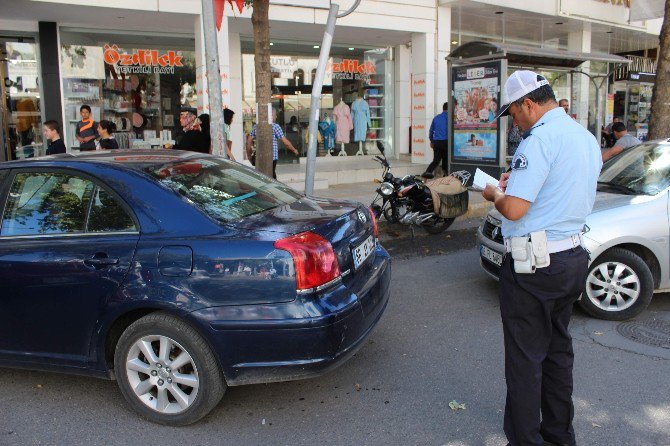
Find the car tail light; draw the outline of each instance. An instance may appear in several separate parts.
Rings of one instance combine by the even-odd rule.
[[[339,277],[340,273],[337,258],[331,244],[326,239],[312,232],[305,232],[286,238],[278,240],[274,243],[274,248],[287,251],[292,255],[296,272],[296,288],[299,290],[308,290],[325,284]]]
[[[373,232],[375,237],[378,237],[378,230],[377,219],[376,219],[374,211],[370,208],[370,213],[372,221],[373,227]]]

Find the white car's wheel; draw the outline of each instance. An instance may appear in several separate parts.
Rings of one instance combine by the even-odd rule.
[[[152,313],[136,321],[125,330],[116,347],[115,356],[115,374],[122,393],[135,411],[154,422],[175,426],[191,424],[203,417],[213,409],[220,400],[226,388],[224,379],[213,354],[205,341],[193,328],[176,317],[163,313]]]
[[[635,316],[645,309],[650,303],[653,293],[653,278],[649,268],[642,258],[630,251],[618,247],[605,253],[591,264],[585,285],[585,290],[579,302],[581,307],[588,313],[598,318],[609,320],[624,320]]]

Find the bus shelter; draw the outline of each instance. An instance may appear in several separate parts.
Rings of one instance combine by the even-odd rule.
[[[541,72],[556,70],[561,72],[587,76],[596,87],[595,111],[596,119],[596,134],[599,141],[602,122],[600,91],[607,81],[607,75],[594,76],[585,71],[575,69],[585,61],[593,61],[616,65],[629,63],[628,59],[615,55],[595,52],[585,53],[480,41],[472,41],[459,46],[446,58],[448,67],[451,97],[449,101],[449,162],[451,171],[466,170],[472,173],[478,168],[497,178],[507,167],[508,160],[507,149],[508,119],[492,120],[502,102],[502,87],[507,79],[509,70],[526,69]]]

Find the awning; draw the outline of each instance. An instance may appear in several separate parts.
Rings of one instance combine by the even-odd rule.
[[[629,64],[629,60],[620,56],[599,52],[586,53],[517,45],[479,41],[474,41],[463,44],[450,53],[447,59],[454,61],[472,58],[507,58],[509,64],[530,67],[551,67],[574,68],[584,62],[589,61],[623,64]]]

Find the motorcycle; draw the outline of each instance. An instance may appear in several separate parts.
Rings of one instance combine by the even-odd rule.
[[[439,193],[440,201],[440,213],[436,215],[434,206],[433,195],[423,179],[433,178],[413,175],[407,175],[401,178],[393,175],[391,171],[391,167],[385,155],[384,145],[378,141],[377,146],[382,155],[372,157],[383,166],[382,180],[375,180],[380,185],[376,190],[377,194],[370,206],[375,215],[378,219],[383,215],[385,219],[391,223],[398,223],[411,226],[419,226],[431,234],[439,234],[445,231],[454,221],[456,217],[466,212],[468,204],[468,191],[463,188],[464,192],[453,196],[445,196]],[[460,171],[450,174],[460,180],[464,187],[470,177],[470,173],[466,171]]]

